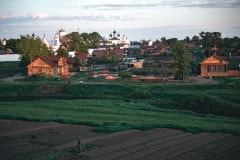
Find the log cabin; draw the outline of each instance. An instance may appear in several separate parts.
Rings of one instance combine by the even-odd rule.
[[[38,56],[27,66],[28,72],[28,76],[36,75],[43,74],[41,75],[54,76],[61,76],[68,75],[68,66],[66,58],[60,56],[56,56],[52,55],[50,56]]]

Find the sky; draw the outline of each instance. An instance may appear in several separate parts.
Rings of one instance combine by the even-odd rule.
[[[114,29],[121,35],[126,35],[130,41],[139,41],[143,39],[148,40],[152,40],[161,39],[162,37],[183,39],[187,36],[192,37],[199,34],[201,31],[210,32],[216,31],[221,32],[223,37],[232,37],[236,36],[240,37],[240,0],[154,0],[0,0],[0,39],[7,38],[18,38],[22,35],[31,34],[33,33],[41,38],[45,34],[48,40],[53,39],[55,33],[62,28],[68,33],[79,31],[91,33],[96,31],[106,38],[112,33]]]

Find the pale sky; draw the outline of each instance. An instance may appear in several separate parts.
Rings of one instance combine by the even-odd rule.
[[[236,36],[240,37],[240,0],[196,0],[192,1],[188,0],[0,0],[0,39],[4,38],[19,38],[20,35],[32,34],[33,32],[42,38],[45,33],[48,40],[53,39],[55,33],[62,28],[68,33],[75,31],[79,28],[80,32],[92,32],[97,31],[103,36],[107,38],[114,29],[122,35],[126,35],[130,41],[145,39],[146,40],[150,39],[154,40],[162,37],[183,39],[187,36],[191,37],[198,34],[202,31],[217,31],[222,33],[223,37],[232,37]]]

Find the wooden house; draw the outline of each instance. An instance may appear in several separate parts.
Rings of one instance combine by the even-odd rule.
[[[55,56],[51,55],[53,56],[39,56],[34,59],[27,67],[28,71],[28,76],[35,75],[41,74],[51,76],[61,76],[68,75],[68,66],[66,58],[59,56]]]
[[[228,76],[228,67],[229,63],[228,62],[224,60],[220,57],[215,54],[207,58],[200,63],[200,76],[205,76],[203,77],[210,76]]]

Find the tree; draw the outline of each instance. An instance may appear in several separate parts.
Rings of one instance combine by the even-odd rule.
[[[167,44],[168,43],[166,37],[162,37],[161,40],[161,41],[163,44]]]
[[[200,41],[199,36],[194,35],[192,38],[193,43],[196,45],[200,45]]]
[[[74,51],[80,52],[81,50],[80,36],[79,32],[74,32],[70,33],[67,37],[69,38],[70,42],[70,46],[71,50],[76,50]]]
[[[191,41],[190,37],[186,36],[187,37],[183,40],[187,43],[190,43]]]
[[[67,58],[69,55],[67,49],[65,47],[61,46],[57,51],[57,56],[61,56]]]
[[[188,68],[190,63],[190,59],[187,53],[187,51],[185,45],[182,43],[178,42],[173,45],[174,62],[175,78],[175,79],[179,80],[183,80],[186,79],[186,78],[188,74]]]
[[[91,46],[89,47],[93,48],[97,48],[98,47],[100,42],[104,40],[101,35],[97,32],[93,32],[89,34],[89,39]]]
[[[7,40],[7,42],[5,48],[9,48],[14,52],[18,52],[17,45],[17,44],[19,40],[20,39],[11,39]]]
[[[102,56],[100,60],[98,61],[101,63],[110,63],[111,61],[109,56],[109,52],[107,51],[105,51]]]
[[[219,46],[222,44],[221,33],[219,32],[203,32],[203,31],[200,33],[199,34],[202,39],[202,43],[203,47],[204,48],[208,49],[216,45]]]
[[[17,42],[16,47],[19,52],[21,55],[21,60],[22,60],[25,62],[21,64],[25,64],[28,60],[26,59],[29,59],[29,62],[33,62],[31,61],[36,57],[40,55],[49,55],[50,53],[49,49],[45,46],[47,45],[43,45],[40,38],[38,37],[31,36],[27,35],[25,36],[21,35],[19,40]]]
[[[70,45],[71,49],[76,51],[79,52],[88,52],[86,51],[90,48],[97,48],[99,46],[100,42],[104,40],[100,34],[96,32],[89,33],[85,33],[85,32],[80,34],[77,32],[73,32],[66,37],[68,37],[70,41]]]

